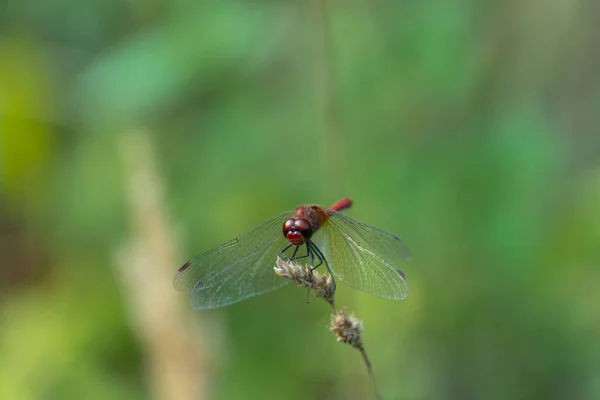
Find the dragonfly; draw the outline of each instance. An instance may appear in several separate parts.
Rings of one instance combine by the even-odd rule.
[[[272,269],[278,256],[287,261],[310,260],[311,271],[324,265],[335,283],[335,277],[349,286],[385,299],[398,300],[404,299],[408,293],[407,277],[398,265],[410,258],[410,251],[399,236],[358,221],[341,212],[354,204],[350,198],[343,198],[328,208],[314,204],[300,205],[292,210],[285,211],[271,217],[237,237],[188,261],[179,268],[174,279],[174,288],[190,293],[191,306],[197,309],[210,309],[232,304],[242,300],[280,288],[291,281],[276,275]]]

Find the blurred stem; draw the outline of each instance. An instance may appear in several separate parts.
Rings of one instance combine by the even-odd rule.
[[[129,212],[132,234],[130,242],[119,255],[116,265],[116,276],[121,279],[133,329],[141,341],[147,365],[148,379],[152,389],[152,397],[156,399],[184,399],[195,400],[207,398],[207,346],[203,346],[206,335],[196,325],[182,294],[172,287],[173,267],[179,265],[175,241],[167,220],[162,193],[162,185],[153,162],[156,158],[147,134],[140,131],[129,131],[121,136],[120,149],[125,168],[125,188],[128,196]]]
[[[319,45],[318,54],[318,79],[321,99],[320,103],[323,109],[324,121],[322,147],[325,171],[325,189],[327,198],[334,200],[334,197],[345,196],[347,188],[346,179],[347,174],[346,167],[346,145],[341,118],[339,96],[339,91],[335,75],[335,55],[333,41],[330,0],[312,0],[312,19],[318,35],[316,41]]]
[[[368,357],[364,348],[365,347],[361,345],[361,346],[357,348],[361,354],[364,362],[366,366],[371,380],[372,386],[375,392],[376,397],[378,400],[381,399],[381,398],[372,368],[372,365]]]

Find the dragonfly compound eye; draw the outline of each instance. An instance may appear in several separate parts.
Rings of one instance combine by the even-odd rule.
[[[293,228],[295,227],[295,222],[297,221],[293,218],[289,218],[283,223],[282,230],[284,237],[287,237],[287,233]]]
[[[302,235],[304,239],[310,239],[313,233],[313,230],[311,225],[309,221],[305,219],[299,219],[295,221],[295,227],[299,230]]]

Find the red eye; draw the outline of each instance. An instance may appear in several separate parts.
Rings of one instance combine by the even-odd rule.
[[[293,218],[289,218],[283,223],[282,230],[284,236],[287,237],[287,235],[288,231],[294,227],[295,225],[296,220]]]
[[[305,219],[299,219],[295,221],[295,225],[296,227],[300,232],[304,238],[304,239],[308,239],[312,237],[313,231],[312,227],[309,221]]]

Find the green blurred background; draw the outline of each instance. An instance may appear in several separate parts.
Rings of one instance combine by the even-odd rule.
[[[323,301],[304,302],[305,291],[291,286],[222,309],[200,312],[190,311],[186,295],[172,288],[172,275],[185,260],[232,238],[272,214],[306,202],[328,205],[347,195],[355,200],[349,216],[404,236],[415,258],[404,266],[412,291],[404,302],[387,301],[340,285],[337,300],[364,320],[364,342],[384,399],[600,399],[600,78],[598,3],[592,0],[552,1],[330,1],[326,14],[322,1],[167,1],[61,0],[50,2],[4,0],[0,2],[0,399],[360,399],[374,396],[358,351],[338,343],[327,329],[330,311]]]

